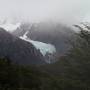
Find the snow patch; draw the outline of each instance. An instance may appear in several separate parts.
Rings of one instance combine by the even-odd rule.
[[[1,27],[10,32],[12,32],[17,29],[20,25],[20,23],[13,24],[11,23],[6,23],[4,24],[0,24],[0,28]]]

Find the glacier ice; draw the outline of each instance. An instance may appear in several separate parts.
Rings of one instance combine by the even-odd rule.
[[[47,53],[51,53],[52,54],[56,52],[56,49],[54,45],[45,43],[39,41],[35,41],[28,38],[27,36],[28,30],[24,35],[20,37],[20,38],[33,44],[36,48],[37,50],[38,48],[44,57],[46,54]]]

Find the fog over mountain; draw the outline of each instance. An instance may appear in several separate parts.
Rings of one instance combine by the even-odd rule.
[[[54,53],[55,53],[55,58],[58,53],[61,55],[62,55],[67,52],[70,47],[70,45],[66,44],[66,41],[75,34],[72,27],[69,26],[72,26],[81,22],[86,21],[88,20],[89,16],[89,11],[90,7],[89,5],[90,1],[88,0],[68,0],[69,1],[63,0],[25,0],[4,0],[0,0],[0,27],[4,29],[9,32],[16,37],[16,36],[19,38],[29,42],[33,44],[37,50],[39,49],[42,55],[45,56],[45,59],[49,57],[49,59],[52,58]],[[24,37],[25,35],[26,37],[26,38]]]
[[[17,22],[27,21],[34,22],[45,21],[50,20],[48,21],[53,21],[60,22],[68,24],[72,24],[76,23],[80,21],[87,20],[89,18],[90,14],[90,0],[66,0],[68,1],[64,0],[0,0],[0,23],[5,22],[5,20],[9,20],[8,19],[12,21],[13,19],[14,23]]]

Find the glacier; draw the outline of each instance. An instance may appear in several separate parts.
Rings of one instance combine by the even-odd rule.
[[[22,36],[20,36],[20,38],[33,44],[36,48],[36,49],[40,50],[40,51],[44,57],[47,53],[53,54],[54,53],[56,53],[56,49],[54,45],[45,43],[39,41],[35,41],[28,38],[27,35],[28,31]]]

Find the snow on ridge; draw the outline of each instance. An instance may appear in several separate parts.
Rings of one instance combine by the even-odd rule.
[[[56,50],[55,46],[51,44],[47,44],[42,42],[36,41],[30,39],[26,36],[28,32],[28,30],[24,35],[20,37],[20,38],[33,44],[36,48],[37,50],[38,48],[43,55],[44,57],[46,54],[47,53],[51,53],[52,54],[56,52]]]
[[[1,27],[10,32],[12,32],[12,31],[17,29],[20,25],[20,23],[13,24],[11,23],[7,23],[3,24],[0,24],[0,28]]]

